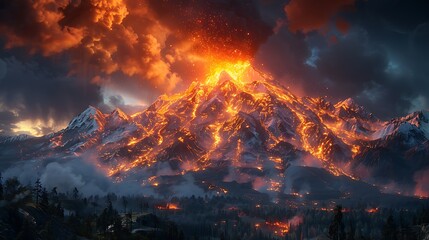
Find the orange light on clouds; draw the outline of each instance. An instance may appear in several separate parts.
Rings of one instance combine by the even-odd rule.
[[[37,137],[43,136],[47,133],[42,130],[48,128],[53,130],[51,131],[56,131],[61,129],[65,127],[67,123],[60,123],[56,122],[55,123],[53,119],[51,119],[46,122],[41,120],[36,119],[34,120],[27,120],[21,121],[16,123],[14,128],[12,129],[13,133],[18,134],[26,134]]]

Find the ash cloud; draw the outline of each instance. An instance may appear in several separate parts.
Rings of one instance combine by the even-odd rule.
[[[260,15],[257,1],[240,1],[236,0],[220,1],[182,1],[84,0],[63,1],[49,0],[17,0],[15,1],[2,1],[0,7],[0,44],[4,49],[2,54],[9,56],[0,59],[0,67],[1,101],[6,103],[0,109],[4,115],[13,111],[19,121],[33,118],[42,120],[46,123],[48,119],[53,119],[56,125],[77,114],[88,105],[97,105],[103,102],[98,89],[106,85],[129,92],[138,97],[150,102],[156,95],[181,89],[190,82],[202,76],[206,70],[208,55],[238,58],[251,58],[253,54],[271,33],[272,26],[265,23]],[[2,133],[10,134],[14,124],[6,122],[2,125]],[[53,129],[39,129],[41,135]],[[16,71],[18,66],[25,75]],[[131,112],[134,106],[127,106]],[[57,107],[64,103],[65,107]]]
[[[305,33],[316,30],[326,31],[327,26],[334,16],[335,17],[342,10],[353,7],[355,0],[291,0],[285,7],[285,11],[287,15],[288,21],[288,26],[291,32],[295,32],[300,31]],[[344,20],[339,20],[340,30],[344,30]]]
[[[175,32],[178,39],[188,39],[190,36],[196,38],[199,43],[195,46],[196,50],[200,49],[209,53],[209,55],[215,55],[220,54],[224,58],[232,57],[233,59],[242,58],[247,59],[252,57],[261,43],[263,43],[272,32],[271,27],[262,20],[257,5],[257,1],[247,0],[243,1],[239,0],[221,1],[210,0],[206,1],[181,0],[177,1],[170,0],[164,1],[150,0],[149,5],[154,11],[158,19]]]
[[[65,122],[89,105],[99,105],[103,101],[98,89],[108,85],[114,90],[132,93],[133,97],[145,98],[148,105],[159,93],[181,90],[191,81],[198,79],[204,71],[210,56],[230,58],[254,58],[255,64],[283,82],[299,95],[326,96],[335,101],[351,97],[379,117],[388,118],[404,114],[428,106],[429,93],[427,58],[429,51],[429,18],[424,10],[429,7],[427,1],[419,0],[412,3],[404,0],[389,1],[333,0],[314,1],[310,0],[249,0],[201,1],[181,0],[177,1],[87,0],[65,1],[43,0],[3,1],[0,7],[0,34],[1,44],[4,48],[0,58],[0,99],[3,105],[0,110],[5,120],[1,123],[2,134],[10,134],[18,121],[30,119],[41,119],[45,122],[52,118],[57,122]],[[53,130],[48,126],[37,129],[43,134]],[[130,113],[136,108],[119,103],[115,106],[125,106]]]
[[[0,25],[1,35],[5,40],[5,48],[24,48],[31,54],[39,53],[50,58],[61,53],[67,53],[72,66],[72,73],[94,75],[120,73],[130,77],[136,76],[150,86],[161,88],[165,91],[173,90],[186,72],[180,70],[180,62],[190,63],[208,56],[220,54],[224,57],[250,58],[260,45],[271,33],[271,27],[262,21],[255,1],[192,1],[188,0],[174,1],[142,1],[120,0],[111,1],[101,0],[58,1],[48,0],[19,0],[3,4],[1,10]],[[191,54],[194,60],[189,59]]]
[[[429,18],[423,9],[428,9],[428,3],[424,1],[411,2],[402,0],[392,1],[292,1],[285,5],[285,16],[278,29],[257,52],[255,62],[266,70],[272,73],[274,77],[282,81],[299,95],[307,95],[317,97],[326,96],[333,101],[339,101],[351,97],[379,117],[385,119],[399,116],[428,106],[429,92],[427,59],[429,48],[425,42],[429,42]],[[323,3],[320,9],[329,8],[326,14],[312,14],[315,6]]]

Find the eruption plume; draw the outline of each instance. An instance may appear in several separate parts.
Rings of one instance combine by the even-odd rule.
[[[0,37],[5,38],[5,48],[24,48],[31,54],[41,54],[48,57],[64,54],[69,57],[72,67],[72,73],[94,76],[104,76],[120,73],[166,91],[172,90],[183,78],[188,79],[192,76],[204,76],[208,70],[206,66],[219,59],[235,62],[248,60],[271,33],[271,28],[263,22],[253,1],[204,1],[182,0],[178,1],[84,0],[65,1],[51,0],[16,0],[3,3],[0,10]],[[103,78],[96,78],[96,84]],[[195,66],[190,70],[189,65]],[[18,17],[20,21],[14,21]]]

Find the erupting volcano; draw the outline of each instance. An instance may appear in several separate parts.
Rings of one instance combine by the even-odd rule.
[[[190,175],[203,189],[224,195],[234,189],[234,184],[250,184],[253,190],[279,196],[288,195],[301,198],[309,195],[347,197],[351,194],[372,193],[379,191],[365,182],[385,186],[389,183],[395,183],[397,188],[383,190],[398,191],[412,195],[427,196],[425,192],[418,192],[414,176],[422,166],[427,166],[429,128],[427,112],[417,112],[406,117],[384,122],[379,120],[350,99],[333,104],[323,98],[297,97],[274,79],[251,66],[250,62],[243,62],[214,64],[205,81],[192,83],[186,91],[169,96],[163,95],[145,110],[130,116],[118,109],[109,114],[104,114],[94,107],[90,107],[72,120],[65,130],[39,138],[3,140],[1,147],[4,159],[19,155],[21,159],[43,158],[62,155],[80,154],[95,150],[98,167],[102,169],[115,181],[136,180],[142,187],[151,186],[157,188],[180,183]]]

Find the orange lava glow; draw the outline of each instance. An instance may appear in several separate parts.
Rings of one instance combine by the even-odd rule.
[[[249,81],[249,79],[245,78],[246,72],[251,66],[250,62],[248,61],[241,61],[234,63],[224,62],[214,63],[210,68],[209,73],[206,79],[205,84],[214,86],[218,84],[218,83],[221,79],[223,73],[224,73],[228,74],[232,81],[236,84],[240,86],[243,86],[244,81]]]
[[[366,209],[366,212],[372,214],[373,213],[377,213],[379,210],[379,208],[369,208],[371,209]]]
[[[165,205],[166,206],[162,205],[155,207],[160,210],[179,210],[181,209],[178,204],[173,203],[169,203]]]
[[[329,171],[336,176],[345,175],[355,178],[347,172],[347,166],[343,167],[332,161],[336,156],[336,151],[341,148],[345,161],[351,160],[360,151],[359,140],[366,138],[361,134],[347,129],[342,118],[328,110],[354,112],[360,110],[347,103],[325,107],[325,100],[318,98],[300,98],[295,96],[286,89],[281,87],[266,74],[260,72],[253,67],[250,60],[242,60],[231,62],[213,59],[205,81],[194,82],[186,91],[169,96],[163,95],[147,110],[132,117],[137,118],[142,114],[148,122],[141,126],[142,130],[131,138],[127,139],[126,150],[132,158],[109,170],[109,176],[115,176],[135,168],[155,166],[164,149],[172,147],[185,150],[191,154],[175,156],[180,168],[175,174],[183,175],[189,172],[204,170],[216,163],[211,160],[220,158],[222,149],[233,148],[234,152],[227,157],[233,167],[250,167],[242,161],[242,156],[249,148],[241,138],[229,138],[230,134],[240,132],[252,134],[256,131],[241,114],[255,114],[251,112],[257,109],[258,119],[268,133],[267,140],[268,151],[283,143],[289,143],[310,154],[314,157]],[[277,155],[270,155],[264,160],[257,160],[251,167],[259,171],[267,171],[263,161],[271,161],[278,172],[278,178],[267,180],[261,180],[266,183],[268,191],[281,192],[284,185],[282,181],[286,163],[282,157]],[[289,109],[291,118],[290,123],[296,133],[290,137],[268,131],[268,122],[271,116],[277,116],[281,114],[279,108]],[[373,129],[377,123],[368,123],[366,128]],[[158,182],[149,180],[150,185],[157,187]],[[226,194],[226,190],[218,192]],[[195,126],[199,127],[196,133]]]
[[[290,227],[289,223],[279,222],[266,222],[266,224],[274,233],[275,234],[279,236],[285,236],[289,231]]]

